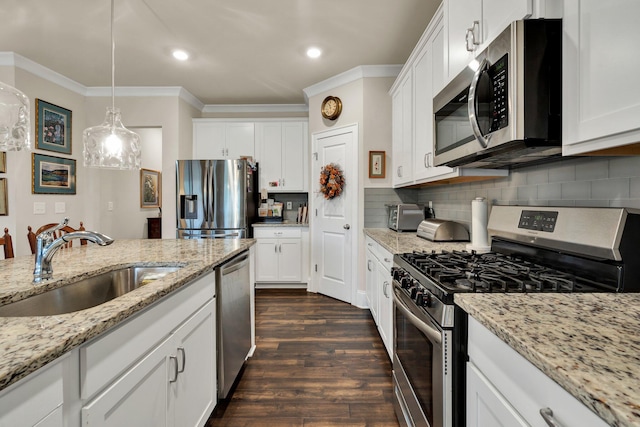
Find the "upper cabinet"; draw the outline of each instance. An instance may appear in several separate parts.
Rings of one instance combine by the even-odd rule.
[[[637,154],[640,138],[640,86],[632,83],[637,80],[637,72],[640,67],[640,56],[636,54],[640,30],[637,19],[640,14],[640,2],[632,0],[618,0],[613,7],[610,3],[593,0],[564,0],[563,86],[563,155],[590,153],[596,154],[600,151],[606,154]]]
[[[237,159],[241,157],[254,157],[255,151],[254,145],[255,137],[255,126],[253,122],[227,122],[216,119],[193,119],[193,155],[194,159]]]
[[[256,157],[260,164],[259,178],[260,182],[260,188],[264,188],[271,192],[308,192],[307,166],[308,140],[308,125],[306,120],[303,121],[286,121],[262,122],[256,123]]]
[[[534,11],[533,0],[445,0],[448,40],[448,80],[452,79],[470,63],[473,58],[485,48],[487,44],[497,36],[513,21],[531,17]]]

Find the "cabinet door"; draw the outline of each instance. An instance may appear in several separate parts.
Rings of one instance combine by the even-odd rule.
[[[170,426],[167,409],[168,395],[168,380],[176,375],[175,366],[169,366],[167,356],[172,349],[173,339],[168,338],[105,390],[105,391],[82,408],[82,426],[114,427],[129,426]]]
[[[282,127],[281,123],[261,123],[256,126],[258,126],[260,150],[259,167],[260,188],[264,188],[270,191],[276,190],[281,184],[282,172]]]
[[[173,418],[173,425],[177,426],[194,427],[204,425],[216,403],[216,363],[215,340],[215,299],[207,304],[174,333],[174,347],[171,355],[177,357],[178,373],[177,380],[170,384],[169,412]]]
[[[482,8],[482,43],[477,53],[481,51],[514,21],[529,18],[533,12],[533,0],[481,0]]]
[[[378,293],[378,289],[377,282],[378,278],[377,273],[377,267],[376,260],[369,246],[375,244],[371,242],[367,242],[366,259],[366,293],[368,300],[370,311],[376,325],[379,323],[378,314],[378,300],[379,302]]]
[[[256,281],[272,282],[278,280],[278,266],[279,262],[278,243],[278,239],[259,238],[256,242],[256,273],[255,271]]]
[[[47,416],[41,420],[41,421],[34,425],[34,427],[63,427],[64,425],[63,410],[62,406],[59,406]]]
[[[472,363],[467,363],[467,427],[484,427],[488,426],[497,427],[514,427],[518,426],[525,427],[529,426],[511,405],[489,381],[478,370]]]
[[[300,282],[302,277],[302,248],[300,239],[278,239],[278,253],[279,257],[278,264],[279,273],[278,275],[279,281],[294,282]]]
[[[635,83],[640,63],[640,56],[636,54],[640,30],[637,19],[640,14],[640,2],[632,0],[621,0],[616,2],[614,8],[610,3],[593,0],[565,0],[563,24],[564,32],[563,55],[563,136],[564,154],[577,154],[635,143],[640,140],[640,86]]]
[[[303,123],[282,123],[282,190],[291,191],[306,191],[305,180],[305,166],[307,161],[305,158],[305,146],[307,142],[306,129]]]
[[[394,187],[412,182],[413,180],[413,81],[413,76],[411,71],[404,77],[399,86],[398,91],[394,96],[392,101],[393,117],[393,145],[392,149],[393,153],[393,160],[392,181]]]
[[[226,123],[226,135],[225,137],[227,158],[232,159],[238,159],[243,156],[255,157],[255,148],[254,144],[255,140],[254,123]]]
[[[193,155],[194,159],[226,159],[225,124],[221,122],[194,122],[193,129]]]
[[[392,322],[393,322],[392,315],[393,300],[391,292],[393,292],[390,271],[385,268],[383,264],[377,261],[377,273],[378,277],[377,281],[378,285],[379,311],[379,318],[378,327],[380,334],[390,358],[393,358],[392,339],[393,339]]]
[[[447,0],[446,17],[448,41],[448,61],[449,59],[448,81],[460,73],[470,62],[474,57],[479,45],[473,45],[473,39],[478,43],[482,43],[481,37],[482,13],[482,0]],[[467,50],[467,47],[474,49],[471,51]]]

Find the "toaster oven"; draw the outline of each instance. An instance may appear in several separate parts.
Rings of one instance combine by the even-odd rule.
[[[392,205],[387,205],[388,209],[388,228],[397,231],[417,231],[419,224],[425,219],[424,207],[416,204],[396,204]]]

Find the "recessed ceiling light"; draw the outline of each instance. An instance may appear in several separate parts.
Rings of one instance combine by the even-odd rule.
[[[314,47],[307,49],[307,56],[311,58],[318,58],[322,53],[320,49]]]
[[[183,61],[187,60],[189,58],[189,54],[185,51],[183,50],[174,50],[172,53],[173,57],[178,60]]]

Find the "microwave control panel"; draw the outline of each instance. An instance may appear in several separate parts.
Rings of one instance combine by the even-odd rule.
[[[491,91],[492,97],[490,108],[490,126],[489,133],[507,127],[508,123],[508,55],[506,54],[488,68],[487,73],[491,81]]]

